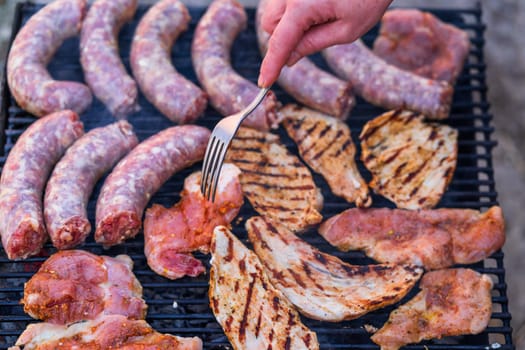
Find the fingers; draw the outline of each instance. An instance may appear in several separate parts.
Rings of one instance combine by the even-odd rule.
[[[281,69],[289,59],[290,55],[297,45],[304,33],[304,25],[302,20],[295,17],[293,13],[286,12],[280,20],[268,42],[268,49],[261,65],[260,73],[258,83],[260,87],[269,87],[277,80]]]
[[[264,31],[270,34],[274,32],[275,28],[281,19],[285,11],[286,7],[286,2],[284,1],[275,0],[271,1],[267,0],[261,0],[258,6],[258,10],[261,14],[261,26]]]
[[[346,25],[340,21],[336,21],[316,26],[315,26],[308,30],[300,40],[286,63],[289,66],[295,64],[300,58],[317,52],[327,47],[338,44],[347,43],[355,40],[360,36],[351,31],[347,30]]]

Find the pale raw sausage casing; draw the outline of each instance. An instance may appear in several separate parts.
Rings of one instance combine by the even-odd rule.
[[[56,0],[43,8],[33,15],[21,29],[14,40],[7,60],[7,79],[10,91],[21,108],[38,117],[62,110],[70,109],[79,114],[86,110],[92,103],[92,95],[90,89],[84,84],[78,82],[53,80],[46,67],[59,47],[61,46],[65,39],[78,35],[86,12],[87,0]]]

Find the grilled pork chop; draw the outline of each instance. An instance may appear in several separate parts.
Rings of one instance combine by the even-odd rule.
[[[198,250],[204,253],[208,253],[214,227],[220,225],[228,225],[236,217],[243,202],[243,196],[239,179],[240,171],[234,164],[224,164],[218,183],[215,202],[209,202],[203,196],[200,189],[201,177],[201,172],[196,172],[192,174],[185,180],[180,202],[168,209],[156,204],[147,210],[144,221],[145,253],[148,264],[157,274],[172,279],[176,279],[188,275],[193,277],[205,272],[205,268],[200,260],[193,257],[191,253]]]
[[[69,326],[46,323],[30,324],[17,340],[16,345],[9,350],[50,350],[61,349],[66,350],[70,349],[97,350],[101,349],[128,350],[162,349],[179,350],[202,350],[202,342],[198,337],[184,338],[157,332],[143,320],[131,320],[121,315],[102,315],[93,320],[75,323]]]
[[[360,136],[362,151],[361,159],[374,177],[368,185],[380,194],[394,202],[399,208],[414,209],[427,209],[435,207],[441,198],[452,178],[456,166],[457,154],[457,131],[449,126],[435,123],[424,123],[424,116],[410,111],[395,110],[387,112],[365,124]]]
[[[134,319],[143,319],[146,314],[147,306],[142,297],[142,287],[132,272],[133,261],[126,255],[120,255],[115,258],[104,256],[98,256],[82,250],[64,250],[54,254],[45,261],[37,272],[24,286],[24,297],[21,302],[24,306],[24,311],[35,318],[57,324],[69,324],[77,321],[93,319],[100,314],[119,314]]]
[[[224,227],[215,227],[211,245],[212,258],[211,263],[209,296],[211,308],[217,320],[223,329],[234,349],[319,349],[316,334],[303,325],[297,312],[282,293],[270,283],[259,260],[255,254],[244,246],[235,236]]]
[[[381,350],[396,350],[407,344],[420,342],[421,340],[468,334],[478,334],[486,328],[491,317],[492,306],[491,297],[492,282],[488,275],[482,275],[473,270],[460,268],[461,269],[447,269],[430,272],[424,275],[420,284],[422,290],[414,298],[391,313],[389,319],[381,329],[370,338],[381,347]]]
[[[334,194],[342,197],[359,207],[367,207],[371,205],[372,201],[367,185],[358,171],[355,161],[356,148],[352,141],[349,127],[343,122],[337,119],[313,110],[293,104],[289,104],[282,108],[280,112],[282,123],[290,137],[296,142],[302,159],[315,171],[323,175]]]
[[[281,225],[260,217],[252,217],[246,223],[249,238],[273,285],[279,289],[302,314],[313,319],[335,322],[357,318],[369,312],[395,303],[408,293],[422,275],[423,269],[412,265],[350,265],[333,256],[321,252],[299,238],[292,232]]]
[[[255,210],[261,215],[266,216],[279,221],[295,232],[299,232],[318,223],[323,219],[320,213],[323,203],[323,198],[320,190],[316,187],[311,174],[307,167],[302,164],[300,160],[289,152],[281,143],[277,135],[241,127],[236,135],[226,156],[227,161],[232,162],[242,170],[241,181],[243,191]]]
[[[500,249],[505,241],[505,227],[501,207],[494,206],[484,213],[469,209],[450,209],[446,208],[414,211],[399,209],[376,208],[362,209],[351,208],[325,221],[319,228],[319,232],[328,242],[342,251],[355,250],[364,250],[367,255],[377,261],[385,263],[409,263],[423,266],[427,269],[438,269],[458,264],[471,264],[482,260]]]

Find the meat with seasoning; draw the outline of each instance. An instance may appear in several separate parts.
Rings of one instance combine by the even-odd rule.
[[[488,257],[500,249],[505,241],[505,226],[501,207],[495,206],[485,212],[469,209],[452,209],[448,208],[412,211],[408,210],[380,208],[360,209],[352,208],[330,218],[320,226],[319,233],[332,245],[343,251],[362,250],[370,257],[379,262],[414,264],[423,266],[427,269],[439,269],[458,264],[470,264],[478,262]]]
[[[131,319],[143,319],[146,315],[147,306],[142,297],[142,287],[132,272],[133,263],[130,257],[126,255],[120,255],[114,258],[106,256],[98,256],[82,250],[69,250],[58,252],[49,257],[38,270],[24,286],[24,297],[21,302],[24,306],[24,311],[34,318],[55,324],[65,325],[84,320],[91,320],[102,314],[107,315],[116,314],[125,316]]]
[[[233,43],[238,34],[245,29],[247,22],[247,16],[241,4],[236,0],[213,0],[195,29],[192,45],[191,57],[197,77],[209,97],[211,105],[223,116],[228,116],[243,110],[255,97],[260,92],[256,84],[245,78],[235,71],[231,64],[230,53]],[[267,130],[271,127],[276,128],[278,123],[276,112],[278,102],[274,94],[270,91],[262,102],[243,123],[244,126],[255,128],[259,130]]]
[[[320,349],[316,334],[302,323],[299,315],[284,295],[272,285],[264,271],[263,267],[256,255],[242,244],[226,227],[219,226],[214,229],[211,245],[212,258],[211,263],[209,296],[211,308],[218,322],[224,331],[234,350],[249,349],[288,349],[292,350],[307,349]]]
[[[431,79],[441,80],[454,84],[462,69],[470,48],[469,34],[455,26],[442,21],[431,13],[415,9],[393,9],[386,12],[381,21],[379,36],[374,40],[373,51],[387,62],[400,68]]]
[[[125,350],[167,349],[174,350],[202,350],[202,341],[199,337],[185,338],[156,332],[145,320],[131,320],[121,315],[102,315],[94,320],[76,323],[68,326],[48,323],[38,323],[30,324],[17,340],[15,346],[8,350],[42,350],[73,349],[96,350],[102,349]]]
[[[320,68],[308,58],[304,57],[297,62],[292,66],[284,66],[281,70],[277,82],[285,91],[299,102],[311,108],[333,116],[343,120],[347,118],[355,104],[355,99],[352,90],[351,82],[345,81],[326,71]],[[262,29],[260,23],[261,9],[265,0],[261,0],[258,5],[255,22],[258,42],[261,53],[264,56],[267,50],[267,45],[270,35]]]
[[[287,105],[280,110],[282,123],[288,134],[297,144],[302,159],[315,171],[323,175],[333,193],[360,207],[367,207],[371,205],[372,199],[366,183],[359,173],[355,160],[356,149],[351,137],[350,129],[345,123],[330,116],[296,105]]]
[[[382,195],[395,203],[398,208],[413,209],[426,209],[433,208],[438,204],[452,179],[456,166],[458,150],[457,145],[458,131],[444,124],[426,123],[423,115],[408,111],[397,110],[387,112],[366,123],[360,135],[362,153],[361,158],[367,169],[371,172],[373,177],[369,185],[375,192]]]
[[[7,61],[7,80],[10,91],[20,107],[37,117],[64,110],[72,110],[80,114],[90,106],[92,101],[92,95],[90,89],[84,84],[79,82],[54,80],[48,71],[47,66],[58,49],[66,39],[73,37],[79,34],[87,9],[87,0],[56,0],[46,5],[32,16],[24,25],[17,34],[12,44]]]
[[[136,83],[128,73],[119,54],[118,35],[121,27],[133,18],[137,8],[138,0],[96,0],[91,5],[82,27],[80,43],[80,59],[85,79],[97,98],[101,100],[111,114],[120,119],[140,110],[137,102],[138,94]]]
[[[152,6],[142,18],[135,31],[131,47],[130,62],[134,76],[141,90],[149,101],[164,115],[174,122],[180,124],[193,122],[202,115],[207,105],[207,96],[201,89],[176,71],[171,61],[171,51],[175,41],[188,27],[191,18],[185,5],[180,0],[162,0]]]
[[[272,284],[281,291],[302,314],[313,319],[332,322],[354,319],[374,310],[396,303],[407,294],[421,277],[423,269],[412,265],[383,264],[379,265],[350,265],[333,256],[323,253],[299,238],[292,232],[283,226],[262,217],[252,217],[245,223],[249,238],[255,252],[261,261]]]
[[[35,121],[22,133],[9,153],[2,170],[0,181],[0,234],[2,238],[2,243],[9,259],[23,259],[39,253],[48,238],[43,215],[43,202],[44,188],[49,175],[57,162],[62,156],[68,147],[84,134],[83,125],[76,113],[69,110],[48,115]]]
[[[229,150],[226,155],[226,160],[238,166],[242,172],[240,178],[243,192],[255,210],[259,214],[281,222],[294,232],[301,232],[322,221],[321,211],[323,203],[323,197],[316,185],[308,168],[294,155],[289,152],[281,143],[278,135],[241,127],[233,140]]]
[[[89,198],[97,181],[108,171],[126,154],[137,145],[138,140],[132,129],[132,125],[122,119],[121,121],[91,130],[72,145],[56,165],[47,183],[44,199],[44,218],[48,233],[54,246],[59,249],[70,249],[84,242],[91,230],[91,225],[88,218],[87,207]]]
[[[137,146],[120,161],[106,179],[101,189],[96,206],[96,223],[95,240],[107,247],[115,245],[135,236],[141,228],[143,212],[150,199],[165,182],[177,172],[197,162],[202,160],[210,134],[207,128],[194,125],[186,125],[182,126],[175,126],[165,129],[143,141]]]
[[[444,81],[432,80],[398,68],[388,63],[373,53],[360,39],[352,43],[333,46],[323,50],[323,55],[330,68],[339,76],[350,81],[356,94],[372,104],[388,109],[406,108],[423,114],[427,117],[433,119],[444,119],[448,117],[453,96],[453,87]]]
[[[206,271],[201,261],[193,257],[191,253],[197,250],[208,254],[213,229],[218,225],[227,226],[237,215],[243,203],[243,196],[239,177],[240,171],[235,165],[225,163],[218,182],[216,196],[214,202],[207,201],[201,193],[201,172],[196,172],[192,174],[185,180],[180,202],[168,209],[156,203],[146,211],[144,223],[145,253],[149,267],[160,275],[172,279],[182,278],[186,275],[194,277]]]
[[[490,277],[470,269],[461,268],[457,269],[447,269],[430,272],[424,275],[420,284],[421,291],[412,299],[392,312],[384,326],[370,338],[383,350],[396,350],[407,344],[417,343],[423,340],[438,339],[447,336],[455,336],[480,333],[487,327],[491,317],[492,309],[491,291],[493,283]]]

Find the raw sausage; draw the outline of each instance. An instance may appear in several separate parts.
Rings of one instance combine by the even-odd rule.
[[[143,211],[152,195],[176,172],[195,163],[203,158],[210,132],[207,128],[193,125],[185,125],[168,128],[152,136],[138,145],[123,159],[117,164],[104,183],[97,202],[96,211],[96,225],[95,240],[106,247],[118,244],[124,240],[135,236],[140,229]]]
[[[309,107],[343,120],[347,118],[351,110],[355,104],[355,99],[352,92],[352,86],[350,82],[342,80],[316,66],[310,59],[305,57],[301,59],[291,67],[285,66],[282,69],[278,79],[278,84],[289,94],[301,103]],[[263,55],[266,53],[269,34],[263,30],[260,24],[260,15],[261,1],[258,8],[256,16],[256,32],[260,50]]]
[[[78,35],[86,12],[87,0],[56,0],[43,8],[31,17],[18,33],[12,45],[7,62],[7,78],[10,91],[21,108],[38,117],[69,108],[79,114],[89,107],[92,101],[92,95],[90,90],[85,84],[69,81],[57,81],[52,78],[47,70],[46,66],[65,39]]]
[[[122,118],[139,110],[137,102],[137,87],[135,82],[128,74],[119,55],[118,34],[122,26],[134,16],[137,6],[137,0],[97,0],[91,6],[82,27],[80,45],[80,58],[86,81],[95,94],[115,117]]]
[[[187,9],[183,3],[178,0],[163,0],[152,7],[144,16],[136,29],[131,48],[131,65],[134,76],[141,90],[149,101],[162,113],[172,121],[181,124],[194,122],[203,113],[207,105],[207,95],[193,83],[177,72],[171,62],[171,48],[179,35],[186,30],[191,19]]]
[[[72,145],[55,167],[47,184],[44,200],[44,217],[48,233],[54,246],[59,249],[69,249],[83,242],[92,229],[87,216],[87,208],[88,200],[98,179],[109,170],[126,154],[139,143],[131,125],[126,121],[122,120],[107,126],[94,129],[89,132]]]
[[[252,101],[259,91],[255,84],[241,76],[233,70],[230,60],[230,50],[237,35],[246,27],[247,17],[242,5],[236,0],[214,0],[210,5],[196,27],[192,44],[192,60],[198,79],[208,94],[213,107],[223,115],[228,116],[240,111]],[[265,131],[272,127],[276,127],[278,122],[276,112],[278,103],[274,94],[270,92],[262,103],[246,120],[243,125]]]
[[[453,90],[452,86],[446,82],[428,79],[400,69],[387,63],[368,49],[362,41],[358,40],[350,44],[336,45],[323,50],[323,54],[329,66],[341,77],[350,81],[357,94],[369,102],[387,109],[393,109],[404,108],[419,112],[432,119],[444,119],[448,117],[452,100]]]
[[[42,199],[45,183],[53,167],[71,144],[83,134],[83,125],[75,112],[68,110],[51,114],[36,121],[24,131],[10,152],[3,168],[0,180],[0,232],[4,249],[10,259],[22,259],[39,252],[47,239],[42,210]]]

